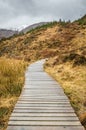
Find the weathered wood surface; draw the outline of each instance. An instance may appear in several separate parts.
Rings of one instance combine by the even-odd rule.
[[[44,60],[41,60],[31,65],[28,69],[26,73],[26,77],[25,84],[23,91],[19,99],[19,100],[15,106],[15,108],[11,116],[9,121],[7,130],[84,130],[84,129],[70,104],[70,103],[67,97],[64,93],[63,90],[56,81],[49,76],[45,71],[44,73],[43,66]]]

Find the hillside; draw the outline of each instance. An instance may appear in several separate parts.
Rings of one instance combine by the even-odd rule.
[[[32,30],[28,33],[23,35],[24,34],[19,35],[15,37],[15,36],[9,39],[1,41],[0,44],[0,56],[4,56],[12,58],[20,59],[24,59],[26,61],[30,61],[39,60],[37,59],[52,57],[59,56],[59,61],[61,58],[61,62],[64,56],[65,57],[73,53],[73,54],[77,54],[79,56],[84,56],[85,58],[86,53],[85,48],[86,50],[85,40],[86,36],[86,32],[85,25],[81,26],[82,25],[77,24],[77,22],[72,23],[68,23],[60,22],[62,23],[53,22],[55,23],[50,23],[37,28]]]
[[[28,61],[29,63],[45,58],[49,58],[46,63],[45,66],[45,70],[55,78],[61,85],[68,96],[72,105],[74,108],[83,125],[86,127],[86,74],[85,70],[86,66],[86,23],[86,16],[84,16],[84,17],[72,23],[68,22],[51,22],[31,30],[28,33],[24,34],[20,34],[16,36],[14,36],[5,40],[0,41],[0,57],[5,56],[6,58],[10,58],[20,60]]]

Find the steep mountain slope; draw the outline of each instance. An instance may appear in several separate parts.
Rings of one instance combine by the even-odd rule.
[[[28,61],[30,63],[40,59],[47,58],[49,58],[45,65],[45,70],[53,76],[61,85],[68,96],[71,102],[71,103],[80,119],[83,125],[86,127],[86,71],[85,73],[86,65],[86,16],[84,16],[84,17],[72,23],[68,22],[56,22],[48,23],[45,25],[43,25],[29,31],[28,33],[24,34],[19,34],[18,36],[14,36],[9,39],[1,41],[0,42],[0,56],[4,56],[8,58],[12,58],[17,59]]]
[[[14,34],[18,34],[18,32],[16,31],[3,29],[0,29],[0,39],[5,38],[7,38],[13,36]]]

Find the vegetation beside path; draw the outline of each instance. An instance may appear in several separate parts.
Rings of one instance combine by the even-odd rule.
[[[22,90],[24,82],[24,77],[25,71],[27,64],[26,62],[18,60],[10,59],[4,58],[6,57],[1,57],[0,60],[0,130],[4,130],[6,129],[8,120],[11,113],[17,100],[18,100],[18,98]]]
[[[86,70],[85,72],[86,68],[86,64],[82,65],[83,64],[75,65],[75,67],[73,62],[66,62],[65,64],[65,62],[61,64],[60,62],[60,64],[54,59],[52,58],[50,59],[46,62],[44,68],[45,66],[45,71],[52,76],[55,80],[59,82],[59,83],[62,87],[63,88],[65,93],[68,97],[72,106],[75,110],[75,111],[79,118],[81,122],[85,127],[86,129]]]

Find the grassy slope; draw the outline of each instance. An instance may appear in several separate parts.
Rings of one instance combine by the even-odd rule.
[[[32,30],[26,34],[13,37],[7,40],[4,40],[0,42],[0,56],[3,56],[16,59],[22,59],[26,61],[32,62],[43,58],[50,58],[46,64],[46,71],[47,71],[54,77],[55,77],[65,90],[66,93],[69,97],[73,106],[75,109],[81,120],[85,121],[85,115],[86,107],[85,103],[86,99],[85,95],[86,91],[86,84],[85,86],[86,78],[85,68],[86,66],[86,44],[85,46],[86,40],[86,28],[85,21],[86,17],[85,17],[81,19],[80,20],[73,23],[67,23],[63,22],[59,23],[54,22]],[[83,98],[82,100],[81,92],[83,92]],[[80,93],[80,96],[76,96],[79,95]]]
[[[6,128],[9,117],[17,100],[21,92],[24,82],[24,72],[26,67],[26,63],[25,62],[12,59],[7,59],[3,57],[1,58],[0,59],[0,130],[4,130]]]
[[[76,31],[75,35],[70,35],[73,34],[69,32],[70,28],[70,27],[65,30],[68,30],[68,37],[65,32],[63,36],[63,37],[66,36],[66,41],[65,42],[70,44],[68,46],[64,46],[69,50],[67,50],[64,48],[62,49],[67,51],[64,51],[62,55],[62,51],[61,49],[61,54],[49,59],[46,63],[45,66],[45,68],[46,72],[47,72],[59,82],[62,87],[63,87],[64,91],[69,98],[72,105],[81,122],[85,127],[86,129],[86,70],[86,43],[86,16],[84,22],[80,18],[78,29],[76,25],[74,29],[74,25],[72,28],[73,30],[71,31],[74,33],[73,31]],[[70,39],[69,37],[68,41],[67,38],[70,36],[74,36]]]
[[[69,62],[57,65],[52,66],[51,64],[52,64],[53,59],[51,59],[45,64],[45,68],[46,72],[48,72],[51,76],[57,80],[62,87],[63,87],[64,91],[69,98],[71,103],[71,104],[75,110],[75,111],[83,125],[86,127],[86,73],[85,68],[86,70],[86,65],[82,66],[79,66],[73,67],[71,62],[71,65]]]

